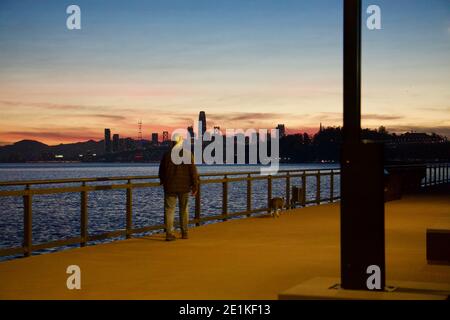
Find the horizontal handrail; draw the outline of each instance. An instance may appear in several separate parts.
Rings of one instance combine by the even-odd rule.
[[[4,181],[0,182],[0,186],[10,186],[33,185],[56,184],[78,183],[87,182],[105,182],[112,181],[135,180],[145,180],[158,179],[158,176],[152,175],[154,176],[131,176],[109,177],[89,178],[67,179],[40,180],[26,180],[8,181]]]
[[[16,190],[0,191],[0,196],[16,196],[37,195],[50,194],[79,192],[96,191],[115,190],[120,189],[135,188],[158,187],[160,186],[160,183],[152,183],[131,183],[121,184],[105,185],[93,186],[89,185],[69,187],[46,188],[32,189],[31,188],[20,190]]]
[[[34,180],[0,181],[0,186],[18,186],[33,185],[56,184],[78,183],[87,182],[104,182],[113,181],[136,180],[148,180],[159,179],[158,175],[151,175],[147,176],[121,176],[107,177],[83,178],[72,179],[74,178],[60,179]],[[247,171],[237,172],[224,172],[202,173],[198,175],[201,177],[207,177],[224,176],[252,175],[261,174],[261,171]],[[307,172],[317,172],[340,171],[340,167],[334,167],[336,168],[300,169],[294,169],[278,170],[277,175],[289,172],[290,173],[296,172],[300,173]],[[449,163],[426,163],[424,164],[389,165],[385,166],[386,169],[393,168],[405,168],[422,167],[426,166],[428,167],[445,165]]]
[[[113,181],[136,180],[148,180],[159,179],[158,175],[150,175],[148,176],[121,176],[107,177],[85,178],[80,178],[72,179],[74,178],[60,179],[32,180],[1,181],[0,182],[0,186],[16,186],[33,185],[56,184],[81,183],[84,182],[108,182]],[[234,172],[224,172],[202,173],[199,174],[199,177],[210,177],[221,176],[228,175],[226,176],[252,175],[259,175],[262,173],[259,171],[246,171],[238,172],[232,171]],[[277,175],[280,174],[290,172],[321,172],[335,170],[341,170],[337,166],[336,168],[316,169],[303,169],[281,170],[277,171]]]

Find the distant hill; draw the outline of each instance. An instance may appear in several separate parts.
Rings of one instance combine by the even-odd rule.
[[[63,155],[65,160],[77,160],[79,154],[94,153],[103,154],[104,149],[104,145],[103,141],[98,141],[98,142],[91,140],[85,142],[81,142],[68,144],[62,144],[54,146],[50,146],[40,142],[32,140],[22,140],[11,145],[1,146],[0,149],[0,162],[12,162],[35,161],[43,161],[54,160],[56,155]]]
[[[104,141],[102,140],[97,142],[93,140],[88,141],[69,144],[62,144],[55,146],[50,147],[51,152],[58,154],[64,155],[65,158],[69,158],[78,157],[79,154],[85,154],[89,152],[91,153],[95,153],[99,155],[104,153]]]

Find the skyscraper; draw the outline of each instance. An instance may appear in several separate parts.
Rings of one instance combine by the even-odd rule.
[[[113,141],[112,148],[113,152],[119,152],[119,140],[120,142],[119,134],[114,134],[113,137]]]
[[[168,142],[169,140],[169,135],[168,131],[163,131],[163,142]]]
[[[206,115],[204,111],[200,111],[199,115],[199,119],[200,133],[203,135],[206,131]]]
[[[111,130],[108,128],[107,127],[104,131],[104,139],[105,153],[111,153]]]
[[[124,143],[125,145],[125,149],[129,151],[137,149],[136,148],[135,140],[134,140],[131,138],[126,138]]]
[[[194,137],[194,130],[193,126],[189,126],[187,127],[187,131],[189,134],[191,139],[195,138]]]
[[[279,130],[279,137],[282,138],[286,136],[286,134],[285,125],[283,124],[277,124],[279,125],[275,128]]]
[[[157,144],[158,146],[158,133],[152,133],[152,139],[151,137],[152,144],[156,146]]]

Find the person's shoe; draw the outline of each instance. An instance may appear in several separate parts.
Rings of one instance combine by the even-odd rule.
[[[189,239],[189,237],[187,232],[182,232],[182,239]]]
[[[167,234],[166,237],[166,241],[172,241],[176,240],[176,237],[172,234]]]

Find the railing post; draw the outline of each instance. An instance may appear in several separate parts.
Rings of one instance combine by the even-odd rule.
[[[436,170],[437,172],[436,167],[437,169],[436,165],[433,166],[434,174],[434,184],[436,187],[437,183],[437,174]]]
[[[126,237],[127,239],[131,238],[132,224],[132,193],[131,180],[128,180],[128,185],[126,191]]]
[[[434,174],[433,165],[430,165],[429,169],[430,173],[429,178],[429,186],[431,187],[433,184],[434,178]]]
[[[24,239],[23,243],[24,251],[24,256],[28,257],[31,255],[32,251],[32,198],[31,194],[28,193],[23,196],[24,214]],[[26,185],[26,186],[25,190],[29,191],[30,189],[30,185]]]
[[[302,180],[302,206],[305,207],[306,205],[306,171],[303,171]]]
[[[321,188],[321,175],[320,170],[319,170],[316,176],[316,203],[319,205],[321,201],[321,192],[320,194]]]
[[[252,206],[252,180],[251,174],[248,174],[247,183],[247,212],[248,212],[247,216],[249,217],[251,216]]]
[[[443,175],[442,177],[444,185],[446,182],[446,174],[447,164],[443,164],[443,171],[442,175]]]
[[[267,209],[270,214],[271,208],[272,190],[272,177],[273,176],[269,175],[267,177],[267,181],[268,187],[267,185],[268,199],[268,205]]]
[[[341,198],[341,190],[339,186],[339,192],[337,196],[336,198],[335,196],[335,199],[340,200]],[[340,177],[339,178],[340,180],[342,177],[341,170],[338,170],[340,171],[336,174]]]
[[[429,174],[428,185],[430,188],[433,184],[433,167],[431,164],[430,167],[428,168],[429,170]]]
[[[446,169],[448,169],[444,172],[446,172],[445,177],[446,175],[447,184],[449,182],[448,175],[448,170],[449,166],[447,162]]]
[[[201,208],[201,180],[199,177],[198,182],[198,187],[196,196],[195,201],[195,214],[196,226],[200,226]]]
[[[331,170],[330,177],[330,202],[332,203],[334,200],[334,172],[335,171]]]
[[[444,185],[446,182],[446,174],[447,164],[442,164],[443,167],[442,178]]]
[[[223,194],[223,198],[222,215],[224,216],[223,221],[227,221],[228,209],[228,177],[226,174],[224,177],[225,181],[222,184]]]
[[[447,179],[447,183],[449,183],[450,182],[449,175],[449,167],[450,167],[448,163],[447,164],[447,169],[446,173],[447,171],[446,175]]]
[[[441,181],[441,166],[440,162],[437,166],[437,184],[439,185]]]
[[[428,168],[429,173],[428,178],[428,185],[429,187],[432,186],[433,176],[432,166],[431,164]]]
[[[447,181],[446,173],[447,171],[447,164],[445,164],[447,163],[443,164],[443,183],[445,184]]]
[[[445,184],[447,181],[447,170],[448,168],[446,163],[444,164],[443,165],[443,183]]]
[[[441,184],[442,180],[441,182],[442,169],[442,166],[439,162],[438,167],[438,184]]]
[[[85,247],[87,243],[88,239],[88,205],[87,207],[88,201],[88,195],[86,190],[82,190],[81,195],[81,208],[80,225],[81,247]],[[82,188],[86,187],[86,183],[82,181]]]
[[[442,183],[445,184],[446,182],[446,178],[445,174],[446,170],[445,172],[446,168],[446,164],[442,164]]]
[[[449,183],[449,165],[447,162],[446,167],[446,182]]]
[[[291,195],[290,194],[290,174],[288,171],[286,174],[286,205],[285,203],[286,209],[290,209],[291,208],[290,205],[291,201],[290,200]]]

